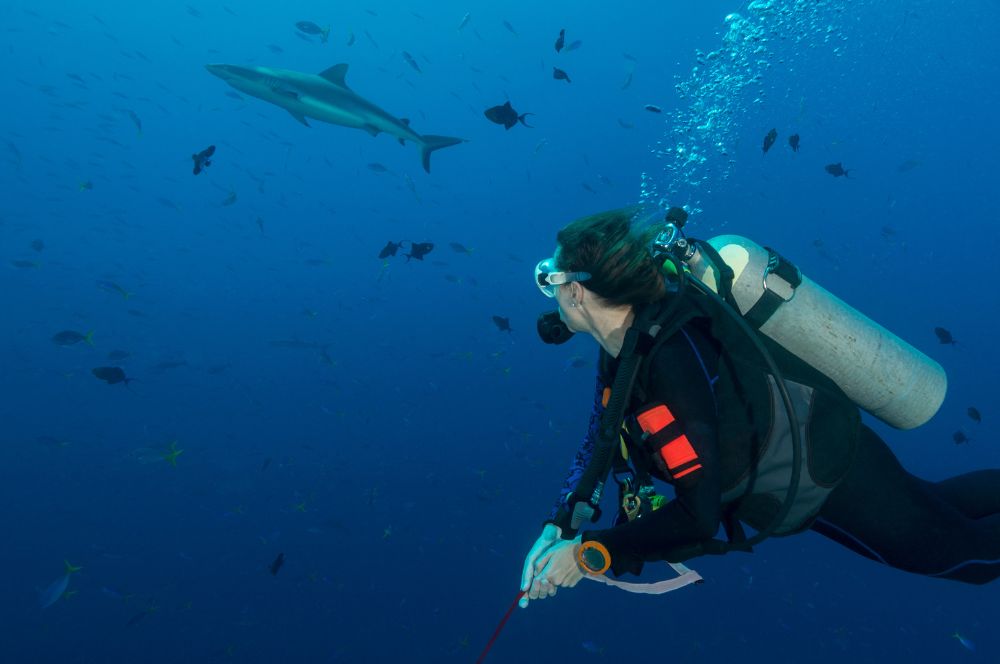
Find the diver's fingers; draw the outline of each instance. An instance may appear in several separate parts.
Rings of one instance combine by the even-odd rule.
[[[536,569],[540,568],[537,561],[547,550],[553,546],[556,542],[549,540],[544,540],[540,539],[533,545],[526,558],[522,573],[521,591],[527,591],[535,575]]]
[[[562,587],[573,588],[579,583],[583,576],[579,574],[572,574],[569,578],[565,579],[563,583],[560,584]]]
[[[555,587],[548,579],[541,577],[534,580],[528,593],[528,598],[533,600],[542,599],[553,596],[555,593]]]
[[[552,559],[555,552],[552,547],[546,551],[535,561],[534,570],[535,576],[539,575],[545,569],[550,566],[550,562]]]
[[[535,565],[537,558],[541,555],[543,548],[537,543],[529,552],[525,560],[522,572],[521,591],[528,591],[534,577]]]
[[[530,554],[525,561],[522,573],[522,577],[520,589],[522,591],[527,591],[530,587],[534,574],[534,561]]]
[[[558,570],[556,570],[546,576],[554,586],[561,587],[571,587],[570,582],[570,575]]]

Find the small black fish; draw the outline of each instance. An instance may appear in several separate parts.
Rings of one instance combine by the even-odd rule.
[[[407,51],[402,51],[402,55],[405,61],[418,73],[423,73],[413,56],[406,52]]]
[[[456,242],[452,242],[448,244],[452,250],[458,253],[471,254],[473,250],[460,243]]]
[[[93,347],[93,330],[84,334],[71,330],[64,330],[54,335],[51,340],[55,344],[61,346],[69,346],[74,345],[82,341]]]
[[[326,43],[330,32],[330,26],[323,28],[310,21],[300,21],[295,24],[295,26],[301,33],[320,36],[322,43]]]
[[[831,175],[835,177],[841,177],[839,176],[849,177],[849,170],[842,167],[842,163],[839,162],[834,164],[829,164],[824,167],[825,171]]]
[[[378,259],[384,259],[391,256],[395,256],[398,250],[402,247],[402,242],[396,243],[388,241],[386,245],[380,252],[378,255]]]
[[[118,367],[99,367],[92,369],[92,374],[97,378],[105,382],[110,385],[121,383],[128,384],[132,379],[127,377],[124,371]]]
[[[659,114],[662,113],[662,108],[658,106],[651,104],[644,105],[644,109],[650,112]]]
[[[556,52],[560,52],[565,44],[565,29],[561,29],[557,38],[555,42],[555,48]]]
[[[403,255],[407,257],[407,263],[411,257],[412,258],[422,261],[424,256],[428,254],[432,251],[434,244],[429,242],[415,243],[411,242],[411,249],[409,254],[404,253]]]
[[[957,345],[957,343],[954,339],[950,331],[942,327],[935,327],[934,332],[941,344],[948,345]]]
[[[967,413],[970,418],[971,419],[978,424],[980,424],[982,420],[981,414],[977,408],[971,406],[967,409]]]
[[[570,52],[575,50],[582,46],[582,40],[576,40],[565,47],[565,52]]]
[[[37,252],[42,252],[45,247],[44,241],[40,239],[36,239],[31,242],[30,246],[33,250]]]
[[[509,318],[495,315],[491,319],[500,331],[505,331],[512,334],[512,329],[510,325],[510,321]]]
[[[279,553],[273,562],[269,565],[269,570],[271,574],[276,576],[279,571],[284,563],[284,553]]]
[[[775,128],[772,128],[765,136],[763,142],[763,153],[766,154],[776,141],[777,136],[777,132]]]
[[[203,169],[211,165],[211,158],[214,154],[216,148],[213,144],[201,151],[191,156],[194,162],[193,174],[197,175],[201,173]]]
[[[494,123],[502,125],[508,130],[519,122],[526,127],[533,128],[525,122],[525,118],[534,113],[524,113],[519,115],[507,100],[504,105],[500,105],[492,107],[483,112],[485,117]]]
[[[267,470],[271,464],[273,460],[269,457],[265,459],[265,460],[262,464],[261,469],[260,467],[260,472],[263,472]]]
[[[553,78],[556,80],[564,80],[568,83],[571,83],[571,80],[567,72],[556,67],[553,67]]]
[[[686,222],[689,216],[688,212],[681,207],[677,206],[673,206],[668,209],[665,218],[666,221],[680,227]]]
[[[971,439],[963,432],[959,430],[954,433],[952,437],[954,442],[956,445],[971,442]]]
[[[796,153],[798,152],[800,143],[800,137],[798,134],[794,134],[788,137],[788,143],[792,150]]]

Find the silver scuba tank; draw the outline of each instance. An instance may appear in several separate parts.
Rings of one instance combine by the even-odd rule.
[[[752,326],[793,354],[834,381],[854,403],[889,425],[901,429],[911,429],[926,423],[942,405],[947,389],[947,376],[939,364],[800,273],[798,269],[775,252],[741,236],[724,234],[707,241],[734,272],[732,293],[741,313]],[[683,260],[693,275],[718,293],[718,277],[712,263],[696,245],[675,237],[684,250]]]

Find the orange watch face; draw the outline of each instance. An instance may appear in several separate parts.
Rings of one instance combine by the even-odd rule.
[[[605,573],[610,568],[611,558],[610,554],[604,545],[596,541],[583,542],[578,552],[578,561],[581,567],[590,573],[596,575],[600,575]]]

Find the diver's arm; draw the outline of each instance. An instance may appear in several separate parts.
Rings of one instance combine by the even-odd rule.
[[[576,488],[593,454],[602,415],[604,411],[603,395],[606,384],[599,374],[596,383],[594,402],[586,436],[583,440],[576,454],[560,491],[559,497],[554,505],[546,522],[561,525],[557,523],[557,517],[567,498]]]
[[[682,478],[675,483],[676,498],[658,509],[640,518],[606,530],[583,532],[582,541],[596,540],[606,547],[611,555],[612,571],[617,575],[627,572],[637,574],[641,571],[643,562],[661,560],[678,562],[685,557],[683,552],[696,545],[714,537],[718,531],[721,519],[721,481],[717,455],[717,445],[703,440],[698,442],[689,432],[688,437],[702,464],[702,468],[691,475]]]
[[[675,489],[676,499],[638,519],[606,530],[583,532],[583,542],[593,538],[607,547],[612,559],[612,569],[616,574],[640,571],[644,561],[664,560],[681,561],[687,549],[715,536],[720,525],[722,484],[716,408],[712,384],[711,359],[694,353],[692,338],[705,333],[687,327],[689,334],[677,334],[662,345],[652,359],[648,395],[651,402],[665,404],[676,418],[697,460],[682,466],[690,472],[678,471],[678,477],[669,477]],[[701,336],[703,353],[713,353],[707,337]]]

